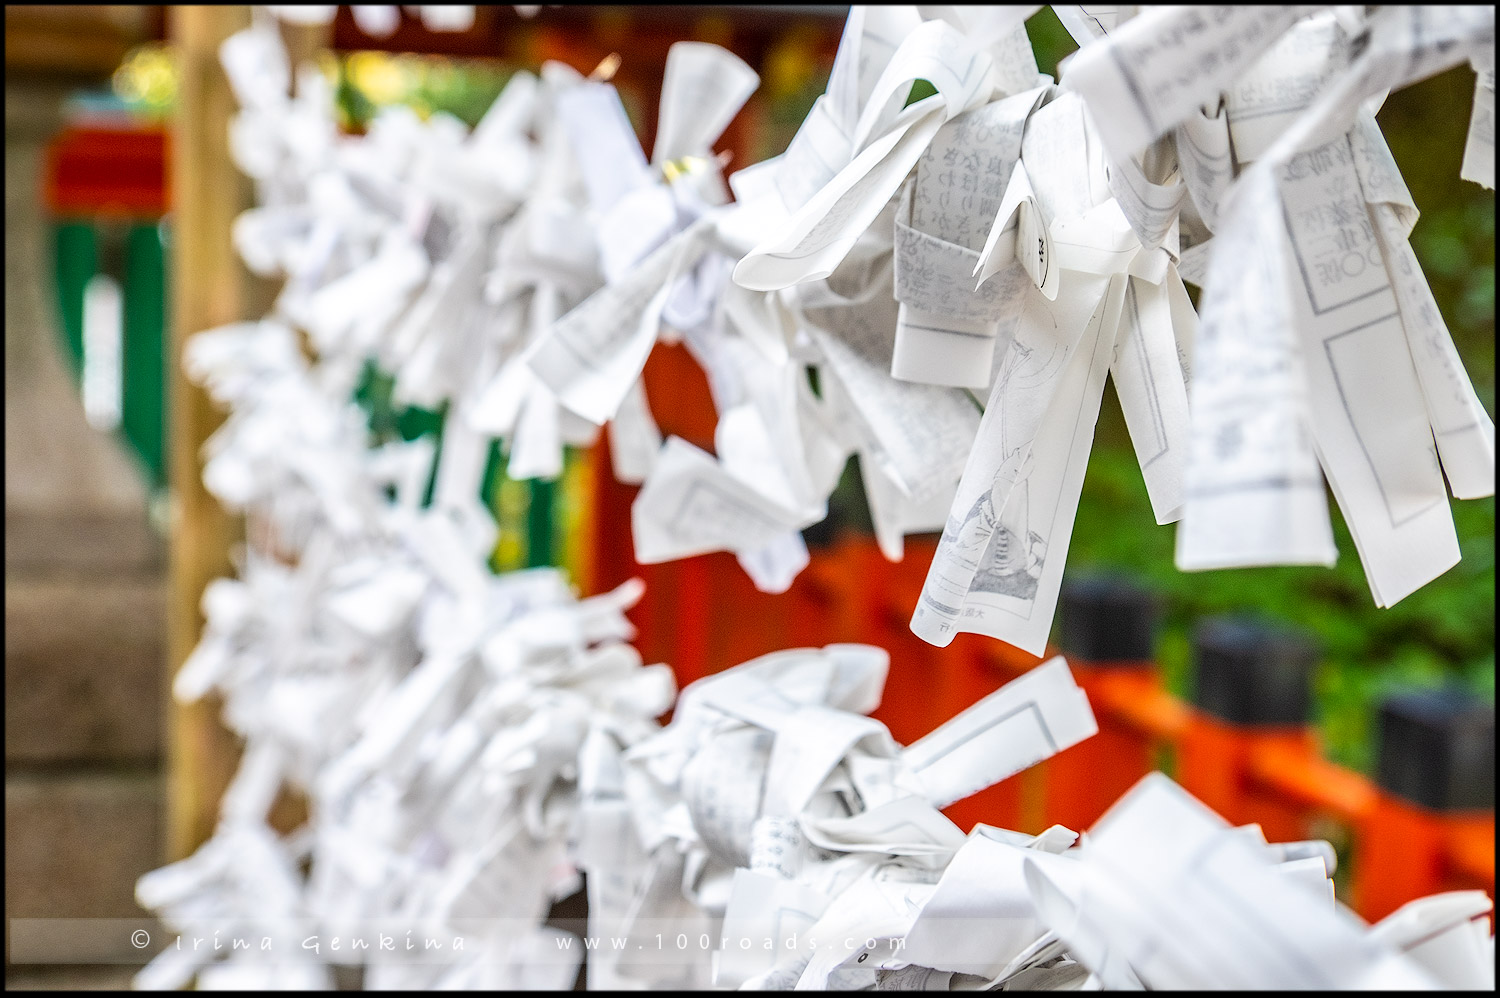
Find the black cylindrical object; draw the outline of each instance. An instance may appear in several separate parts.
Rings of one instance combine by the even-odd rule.
[[[1221,720],[1238,725],[1286,726],[1306,724],[1311,718],[1311,675],[1321,652],[1314,638],[1305,633],[1251,618],[1219,617],[1203,621],[1193,633],[1196,684],[1194,701],[1200,709]]]
[[[1152,661],[1159,614],[1158,600],[1150,591],[1119,577],[1103,575],[1067,580],[1060,593],[1059,647],[1066,656],[1101,665]]]
[[[1381,704],[1379,715],[1380,737],[1377,776],[1381,788],[1407,801],[1432,810],[1445,811],[1493,809],[1495,802],[1495,707],[1460,689],[1449,688],[1404,692],[1387,697]]]

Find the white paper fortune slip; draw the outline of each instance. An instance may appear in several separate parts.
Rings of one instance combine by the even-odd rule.
[[[1401,248],[1400,220],[1414,221],[1414,210],[1363,102],[1460,60],[1494,34],[1492,13],[1413,10],[1406,13],[1376,12],[1368,23],[1368,40],[1346,72],[1334,76],[1236,183],[1220,229],[1206,287],[1200,347],[1195,356],[1193,443],[1178,561],[1182,568],[1281,563],[1331,563],[1334,553],[1316,464],[1320,463],[1347,517],[1378,605],[1391,605],[1456,562],[1458,553],[1431,437],[1440,424],[1460,431],[1448,444],[1459,488],[1468,491],[1470,469],[1492,466],[1489,422],[1469,402]],[[1455,388],[1430,393],[1450,399],[1437,425],[1426,390],[1445,376]]]
[[[904,749],[903,758],[922,782],[930,801],[942,808],[1093,735],[1098,730],[1084,693],[1076,686],[1065,661],[1059,656],[1037,667],[972,706],[934,732]]]
[[[1071,900],[1042,864],[1030,863],[1026,875],[1034,896],[1051,897],[1039,906],[1044,921],[1068,944],[1075,958],[1096,972],[1126,965],[1130,974],[1151,988],[1215,987],[1314,988],[1365,986],[1428,988],[1435,983],[1418,966],[1384,945],[1347,909],[1330,908],[1323,897],[1282,873],[1260,846],[1238,833],[1161,774],[1151,774],[1135,786],[1092,829],[1082,851],[1077,900]]]
[[[853,159],[794,214],[783,233],[753,250],[735,269],[735,282],[752,289],[771,290],[829,276],[902,183],[940,126],[988,97],[987,79],[992,63],[989,53],[976,49],[965,37],[943,21],[925,21],[907,34],[876,83],[852,135]],[[930,80],[937,93],[892,115],[897,101],[917,78]]]
[[[896,218],[896,298],[900,302],[892,374],[905,380],[986,389],[995,337],[1019,312],[1023,296],[1004,282],[989,282],[976,290],[971,283],[988,230],[984,227],[1001,213],[1001,200],[1021,157],[1021,138],[1026,119],[1042,97],[1041,87],[965,112],[942,126],[918,162],[909,202]]]

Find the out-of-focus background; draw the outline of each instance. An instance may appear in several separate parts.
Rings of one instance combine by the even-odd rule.
[[[167,705],[168,632],[184,614],[168,600],[168,534],[183,523],[172,502],[168,405],[172,335],[171,280],[174,246],[168,163],[185,80],[170,8],[142,6],[6,7],[5,477],[6,481],[6,917],[132,916],[134,879],[189,845],[180,816],[184,758],[196,779],[223,762],[223,743]],[[1107,569],[1128,575],[1160,593],[1165,615],[1156,653],[1171,692],[1192,695],[1190,629],[1207,614],[1253,612],[1310,631],[1322,648],[1313,688],[1316,725],[1327,758],[1367,774],[1375,769],[1377,704],[1392,690],[1457,686],[1494,703],[1494,499],[1453,503],[1464,560],[1442,578],[1388,610],[1376,610],[1348,532],[1333,507],[1340,557],[1336,569],[1285,568],[1182,574],[1172,566],[1173,527],[1156,527],[1112,387],[1107,390],[1072,542],[1068,575]],[[720,144],[736,152],[730,170],[781,152],[824,86],[842,25],[843,8],[688,7],[546,8],[528,20],[508,8],[482,8],[469,32],[431,33],[409,14],[389,39],[363,37],[345,7],[323,37],[299,42],[335,86],[343,128],[359,133],[378,108],[395,103],[476,123],[513,70],[558,58],[586,72],[611,50],[625,57],[616,84],[648,149],[655,120],[654,87],[669,42],[694,38],[730,47],[761,74],[763,85]],[[1422,214],[1411,240],[1486,409],[1494,412],[1494,194],[1458,179],[1474,77],[1463,67],[1390,96],[1378,118]],[[502,525],[497,569],[561,562],[602,586],[631,563],[587,528],[629,493],[602,480],[594,457],[577,454],[559,483],[511,483],[495,460],[485,494]],[[361,391],[376,435],[440,433],[443,414],[390,408],[389,379],[373,369]],[[810,544],[827,550],[870,532],[857,476],[851,468]],[[122,986],[130,968],[13,968],[7,959],[7,986]],[[675,637],[688,678],[741,660],[704,629]],[[1049,10],[1027,22],[1044,73],[1075,47]],[[683,568],[667,612],[693,615],[691,591],[723,575],[713,555]],[[658,411],[661,424],[705,445],[702,417]],[[647,381],[681,376],[681,356],[662,356]],[[264,312],[275,289],[249,284],[245,308]],[[967,704],[939,704],[944,718]],[[653,406],[673,393],[652,390]]]

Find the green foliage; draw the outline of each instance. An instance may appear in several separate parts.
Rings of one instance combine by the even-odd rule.
[[[1057,79],[1059,62],[1079,47],[1068,33],[1050,6],[1045,6],[1024,23],[1032,45],[1039,71]]]
[[[425,117],[435,113],[448,113],[472,127],[481,119],[514,71],[513,67],[492,60],[451,60],[443,56],[395,55],[378,52],[357,52],[339,57],[325,68],[333,75],[336,103],[346,128],[363,129],[381,107],[396,104],[409,106]]]
[[[341,122],[348,128],[364,129],[378,111],[378,107],[353,81],[347,70],[347,62],[340,60],[334,90],[334,98]]]

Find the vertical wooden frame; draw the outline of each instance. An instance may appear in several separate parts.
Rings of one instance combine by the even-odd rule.
[[[197,644],[204,621],[199,606],[204,588],[212,579],[231,573],[229,550],[242,534],[241,525],[207,492],[202,481],[202,445],[224,419],[201,388],[186,380],[181,364],[184,341],[196,332],[246,318],[246,273],[229,239],[232,221],[251,201],[250,183],[231,163],[226,130],[237,105],[217,56],[223,40],[251,23],[247,6],[175,6],[170,9],[168,30],[178,58],[179,84],[168,167],[171,234],[169,285],[171,316],[166,378],[168,385],[168,479],[170,511],[167,666],[173,677]],[[219,722],[220,700],[214,695],[193,704],[174,703],[167,710],[166,849],[171,860],[188,855],[211,834],[216,823],[218,802],[233,772],[238,754],[235,741]]]
[[[171,238],[168,289],[171,302],[167,356],[168,412],[167,474],[170,508],[167,668],[173,677],[197,644],[204,622],[199,605],[208,582],[232,574],[230,549],[244,537],[244,525],[205,490],[202,480],[202,445],[226,417],[183,373],[181,360],[184,341],[199,331],[265,314],[275,289],[248,273],[232,246],[231,229],[235,218],[253,203],[251,182],[235,167],[228,149],[228,125],[238,106],[218,57],[223,41],[252,23],[249,6],[176,6],[169,8],[168,29],[178,63],[179,86],[168,166]],[[171,704],[167,716],[166,848],[169,860],[186,856],[211,835],[217,821],[219,801],[238,763],[238,743],[219,721],[222,702],[212,695],[194,704]],[[309,27],[283,30],[293,67],[313,56],[327,41],[328,28]]]

